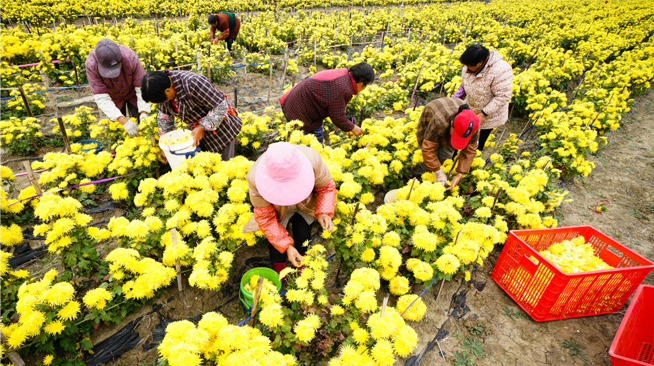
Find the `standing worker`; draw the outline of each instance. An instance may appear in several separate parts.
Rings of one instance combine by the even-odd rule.
[[[448,189],[456,187],[463,175],[468,173],[473,160],[476,156],[479,136],[479,118],[471,109],[458,98],[440,98],[427,103],[419,119],[417,130],[417,141],[422,150],[424,164],[428,170],[434,172],[436,181],[448,186],[447,177],[441,168],[442,163],[454,156],[456,150],[460,150],[456,176],[452,180]]]
[[[362,91],[374,81],[375,75],[373,68],[367,63],[362,62],[353,66],[349,70],[345,68],[321,71],[302,81],[279,98],[283,113],[288,121],[299,120],[304,123],[303,130],[305,134],[314,134],[319,142],[323,143],[323,120],[328,117],[337,127],[346,132],[352,132],[356,137],[362,134],[362,129],[346,118],[346,108],[352,97]]]
[[[327,167],[318,152],[310,147],[282,142],[271,144],[268,149],[252,166],[247,176],[250,200],[254,208],[254,216],[244,227],[243,232],[262,231],[269,243],[270,256],[274,270],[278,273],[287,266],[287,259],[295,267],[301,267],[302,255],[308,250],[304,243],[311,238],[311,225],[316,219],[323,229],[331,232],[335,229],[332,220],[335,208],[336,192],[335,183]],[[294,238],[290,237],[286,228],[290,222]]]
[[[220,41],[224,40],[228,51],[232,52],[232,46],[239,32],[241,23],[239,19],[232,13],[224,12],[217,15],[213,14],[208,16],[208,22],[210,25],[210,39],[213,44],[217,44]],[[215,34],[216,30],[221,32],[216,38]]]
[[[479,141],[479,149],[481,152],[492,130],[505,124],[509,115],[509,104],[512,94],[512,84],[513,76],[512,67],[495,51],[490,51],[480,44],[473,44],[464,51],[459,60],[464,66],[462,70],[462,84],[453,97],[465,98],[464,102],[469,104],[479,118],[481,131]]]
[[[110,120],[119,122],[130,136],[138,136],[139,126],[127,118],[140,116],[142,120],[151,111],[150,104],[143,100],[141,90],[141,80],[145,74],[144,69],[137,54],[127,46],[117,45],[114,41],[105,38],[100,40],[88,56],[85,63],[87,78],[97,106]]]
[[[241,129],[242,122],[228,97],[214,87],[207,77],[188,71],[165,70],[150,72],[143,77],[142,82],[143,96],[144,100],[159,104],[159,112],[157,117],[160,136],[175,129],[175,118],[180,118],[192,132],[194,140],[194,146],[199,146],[202,150],[221,154],[224,161],[231,159],[234,155],[234,141]]]

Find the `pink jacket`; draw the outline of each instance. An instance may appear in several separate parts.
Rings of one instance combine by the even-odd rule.
[[[141,87],[141,81],[145,74],[144,69],[137,54],[127,46],[119,45],[122,57],[122,62],[120,75],[116,78],[103,78],[98,71],[98,62],[95,55],[95,49],[90,53],[85,62],[86,71],[91,90],[93,94],[109,94],[118,109],[122,108],[125,102],[129,100],[132,105],[137,105],[137,100],[135,87]]]
[[[509,110],[508,106],[512,93],[512,83],[513,75],[511,66],[503,60],[501,55],[495,51],[490,51],[489,59],[484,69],[477,75],[467,72],[467,67],[464,66],[462,72],[462,85],[465,91],[466,96],[465,103],[468,103],[473,110],[478,113],[483,109],[487,116],[484,122],[480,127],[482,129],[492,129],[504,125],[508,118]]]

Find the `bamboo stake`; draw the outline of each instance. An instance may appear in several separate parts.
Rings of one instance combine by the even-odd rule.
[[[316,65],[317,46],[317,41],[315,37],[314,40],[314,46],[313,63],[314,68]]]
[[[61,133],[64,144],[65,152],[70,155],[72,152],[68,138],[64,122],[62,118],[58,117],[57,119],[59,128]]]
[[[258,304],[263,284],[263,277],[259,277],[255,291],[253,299],[253,306],[251,310],[251,326],[254,327],[255,325],[256,320],[256,316],[258,309]]]
[[[181,269],[180,263],[178,259],[175,260],[178,288],[179,293],[183,291],[183,286],[182,282]],[[172,246],[176,246],[177,244],[177,233],[176,228],[172,228],[171,230]]]
[[[452,173],[455,171],[456,165],[458,161],[460,154],[457,154],[453,161],[452,167],[448,173],[448,181],[450,181],[452,176]]]
[[[28,175],[28,177],[31,183],[37,194],[41,194],[43,192],[42,191],[35,176],[30,164],[28,161],[23,161],[23,164],[26,171]]]
[[[270,101],[271,91],[272,86],[273,70],[273,64],[272,59],[269,65],[269,67],[270,74],[269,75],[269,87],[268,92],[267,103],[271,102]]]
[[[151,146],[153,147],[157,147],[155,135],[151,135]],[[160,177],[160,173],[158,164],[157,163],[156,174],[156,178],[159,179]]]
[[[200,52],[198,49],[197,54],[197,62],[198,72],[199,74],[201,67]]]
[[[234,107],[235,109],[238,108],[238,89],[236,86],[234,89]]]
[[[415,96],[415,91],[418,86],[418,82],[419,83],[422,70],[423,70],[424,64],[422,64],[420,69],[412,92],[411,100],[413,101]],[[417,100],[415,100],[413,110],[414,112],[417,106]],[[408,57],[407,55],[407,59],[408,61]]]
[[[292,75],[292,87],[296,86],[295,85],[295,79],[296,75],[294,72]]]
[[[487,225],[490,223],[493,212],[499,197],[503,188],[501,187],[499,187],[498,191],[495,196],[493,204],[491,210],[491,218],[490,216],[486,223]]]
[[[383,318],[385,314],[385,313],[389,298],[390,295],[388,294],[384,297],[382,307],[381,309],[380,318]]]
[[[18,87],[18,89],[21,95],[21,97],[25,106],[29,116],[33,118],[33,114],[27,98],[22,85]]]
[[[243,63],[245,66],[243,67],[244,71],[244,78],[246,82],[247,80],[247,70],[246,53],[247,53],[244,49],[243,54]]]

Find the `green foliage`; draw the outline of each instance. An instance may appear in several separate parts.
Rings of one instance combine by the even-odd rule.
[[[570,355],[574,357],[575,356],[579,356],[582,360],[587,361],[587,356],[582,353],[582,350],[586,349],[586,347],[578,343],[577,342],[573,337],[570,337],[570,339],[563,342],[559,344],[561,347],[568,349]]]
[[[460,347],[463,349],[469,350],[473,356],[480,358],[485,358],[485,355],[483,353],[483,349],[484,345],[481,343],[471,338],[467,338],[463,343],[464,344]]]
[[[483,326],[480,324],[475,325],[477,326],[471,327],[469,329],[470,333],[471,333],[474,335],[480,335],[484,330]]]
[[[505,306],[504,305],[502,315],[505,315],[513,319],[526,319],[528,318],[527,314],[521,311],[516,311]]]

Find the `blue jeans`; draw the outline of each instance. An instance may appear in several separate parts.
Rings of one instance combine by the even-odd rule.
[[[323,143],[324,133],[324,129],[322,124],[321,126],[316,129],[312,131],[306,132],[304,132],[304,135],[312,134],[316,136],[317,140],[322,144]]]

